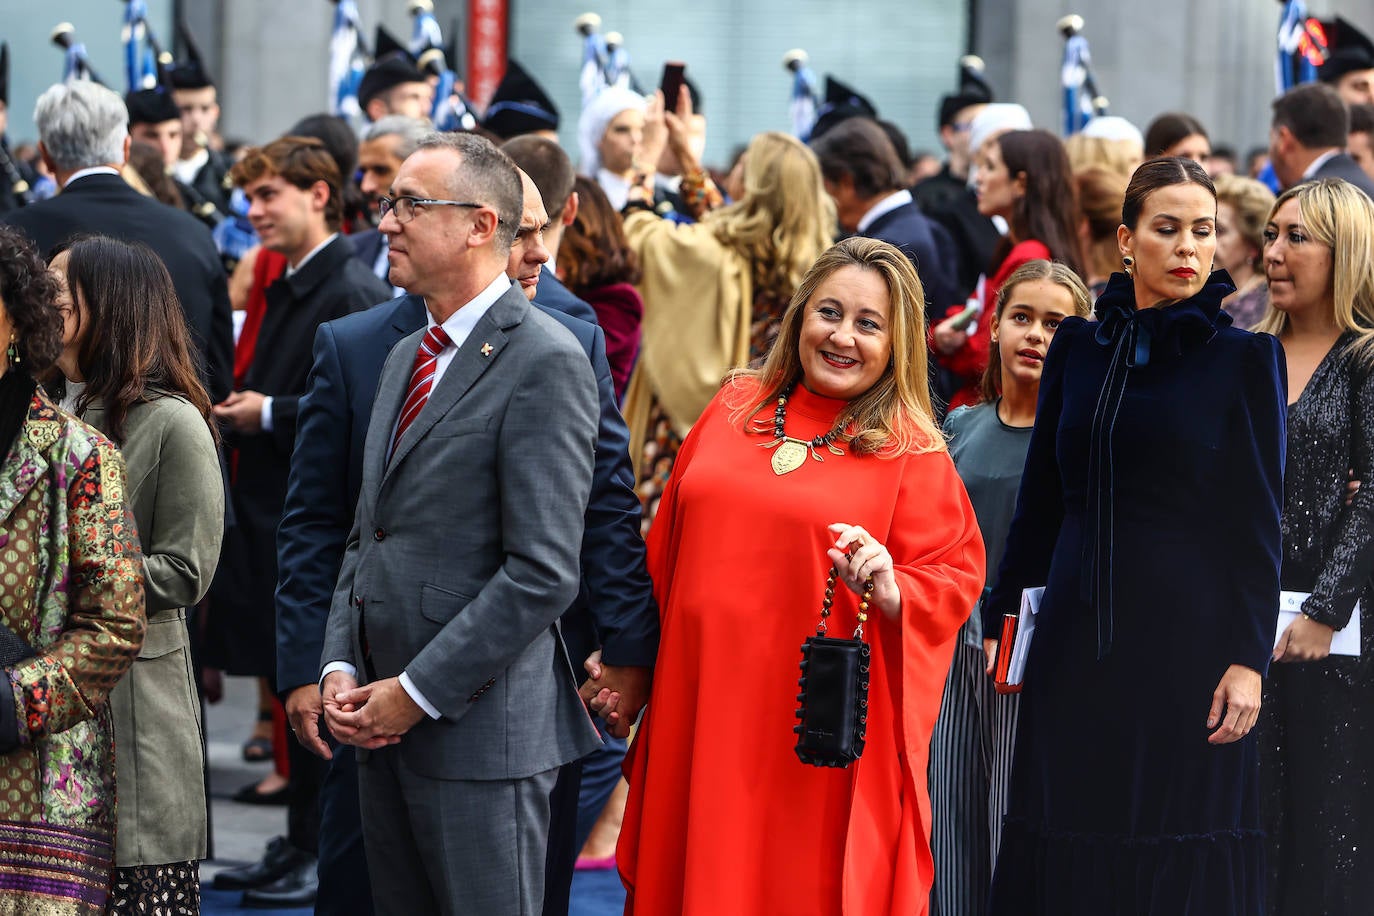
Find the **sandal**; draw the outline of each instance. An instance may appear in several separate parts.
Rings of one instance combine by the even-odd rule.
[[[271,738],[255,737],[245,742],[242,747],[242,759],[247,762],[264,762],[273,760],[273,746]]]
[[[265,736],[254,735],[242,745],[242,759],[247,762],[263,762],[273,760],[274,754],[273,743],[269,727],[269,734]],[[273,720],[271,711],[259,711],[257,720],[259,724],[266,723],[270,726]]]

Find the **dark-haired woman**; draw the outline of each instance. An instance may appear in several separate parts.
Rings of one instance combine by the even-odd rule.
[[[133,519],[126,502],[124,464],[117,449],[95,429],[61,411],[35,383],[34,374],[46,372],[60,353],[62,320],[55,306],[56,284],[24,235],[0,226],[0,455],[0,594],[0,668],[0,913],[103,914],[114,859],[115,809],[114,729],[107,698],[139,652],[145,629],[142,561]]]
[[[574,187],[579,202],[576,218],[563,235],[557,261],[559,277],[572,292],[592,305],[606,337],[606,353],[611,369],[617,401],[623,397],[639,351],[643,313],[643,300],[635,286],[641,278],[637,254],[628,246],[621,219],[597,182],[585,176],[577,176]]]
[[[1178,157],[1190,159],[1201,164],[1210,156],[1211,150],[1209,138],[1205,128],[1198,120],[1185,113],[1165,113],[1156,117],[1148,126],[1145,135],[1145,153],[1147,158],[1168,157]]]
[[[144,557],[147,630],[142,652],[111,695],[118,754],[119,803],[115,871],[108,913],[196,913],[199,908],[198,860],[206,854],[205,790],[202,765],[202,735],[184,608],[196,604],[208,589],[218,559],[223,527],[224,499],[208,398],[193,364],[188,333],[170,277],[160,259],[144,245],[98,237],[79,240],[52,258],[51,267],[63,290],[58,299],[65,321],[62,352],[56,363],[67,383],[65,404],[121,446],[131,484],[125,495],[136,520]]]
[[[992,616],[1017,612],[1023,588],[1045,586],[1024,676],[1008,810],[988,911],[995,916],[1218,916],[1262,916],[1266,878],[1255,724],[1278,617],[1282,481],[1285,444],[1283,351],[1274,337],[1234,330],[1219,303],[1233,288],[1224,273],[1214,274],[1216,201],[1211,179],[1192,159],[1153,159],[1138,168],[1128,186],[1118,238],[1125,273],[1115,274],[1096,304],[1097,324],[1070,317],[1060,325],[1044,365],[1038,410],[1004,560],[986,607]]]
[[[1070,165],[1061,141],[1046,130],[1009,131],[985,142],[979,152],[976,179],[979,212],[986,217],[1002,216],[1010,230],[994,255],[991,279],[983,279],[974,294],[981,309],[972,321],[960,326],[962,306],[950,308],[949,317],[932,329],[932,342],[938,364],[948,373],[952,390],[949,406],[953,408],[978,403],[981,377],[988,362],[988,329],[1002,284],[1016,269],[1031,260],[1061,261],[1082,277],[1085,269],[1078,229],[1079,217]]]

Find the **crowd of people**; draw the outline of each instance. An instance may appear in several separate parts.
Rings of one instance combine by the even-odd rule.
[[[707,117],[689,80],[674,100],[612,80],[585,99],[575,159],[557,143],[559,111],[515,62],[482,117],[463,130],[434,130],[434,78],[403,48],[380,55],[357,86],[364,129],[316,114],[258,145],[222,141],[213,80],[195,55],[124,97],[87,78],[52,85],[37,101],[33,152],[8,151],[0,207],[0,687],[0,910],[64,913],[197,913],[208,826],[201,715],[227,674],[256,678],[260,705],[242,752],[273,767],[235,800],[286,807],[288,828],[255,862],[214,876],[252,907],[314,905],[318,913],[565,914],[575,869],[617,868],[635,914],[1362,914],[1374,889],[1374,668],[1374,272],[1374,46],[1345,22],[1317,78],[1274,99],[1268,145],[1242,161],[1189,113],[1165,112],[1143,127],[1104,114],[1065,140],[995,93],[971,59],[937,113],[945,160],[937,171],[863,95],[835,80],[802,134],[759,132],[718,172],[703,165]]]

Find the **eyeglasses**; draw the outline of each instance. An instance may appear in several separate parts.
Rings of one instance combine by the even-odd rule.
[[[453,206],[468,209],[483,209],[486,205],[478,203],[438,199],[420,198],[412,196],[398,196],[394,198],[383,197],[378,200],[377,207],[379,218],[383,218],[391,211],[399,223],[408,223],[414,218],[417,207],[440,206]]]

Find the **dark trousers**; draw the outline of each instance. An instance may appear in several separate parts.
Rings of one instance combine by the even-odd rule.
[[[364,847],[359,804],[357,765],[354,747],[332,742],[334,757],[328,762],[320,794],[320,832],[318,846],[318,867],[319,889],[315,906],[316,916],[373,916],[372,893]]]
[[[320,835],[320,795],[327,762],[311,753],[292,736],[286,739],[290,772],[288,783],[288,841],[296,848],[314,855],[317,851]]]
[[[558,780],[550,797],[551,821],[547,858],[543,916],[567,916],[570,903],[570,889],[577,857],[621,776],[620,765],[626,753],[627,741],[608,736],[600,719],[593,719],[606,744],[581,760],[561,768]]]

